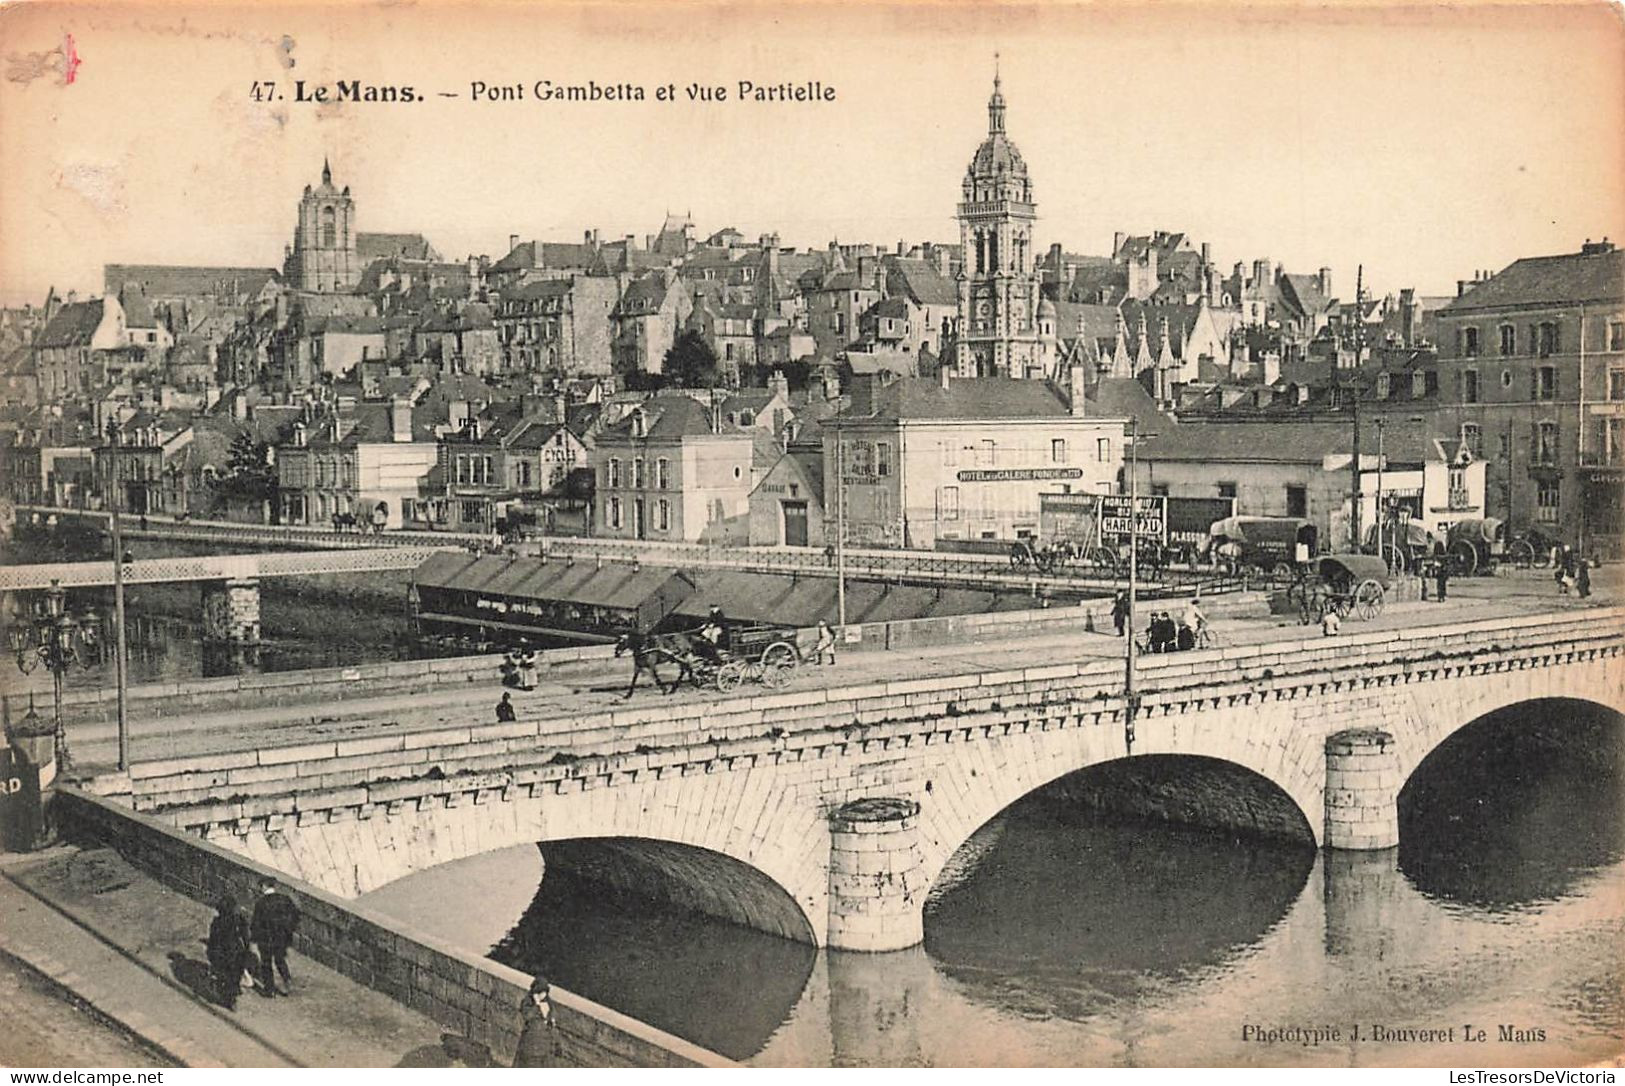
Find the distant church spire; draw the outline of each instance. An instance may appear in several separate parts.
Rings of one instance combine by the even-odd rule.
[[[989,135],[1005,132],[1005,100],[1002,94],[999,70],[999,54],[995,51],[995,75],[992,94],[989,100]]]
[[[331,184],[331,172],[328,157],[324,155],[324,164],[322,174],[322,180],[324,184]]]

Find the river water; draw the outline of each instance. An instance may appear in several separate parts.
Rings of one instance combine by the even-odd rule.
[[[507,849],[415,875],[368,895],[368,903],[452,942],[533,973],[734,1058],[760,1065],[1218,1065],[1549,1064],[1596,1060],[1617,1053],[1625,1030],[1625,883],[1620,717],[1576,703],[1543,703],[1542,711],[1505,713],[1462,731],[1419,769],[1401,800],[1402,848],[1374,854],[1332,853],[1082,810],[1063,788],[1032,794],[984,827],[955,856],[927,901],[924,946],[883,956],[820,951],[544,872],[538,848]],[[1301,1032],[1262,1042],[1250,1028]],[[1396,1031],[1442,1030],[1442,1043]]]

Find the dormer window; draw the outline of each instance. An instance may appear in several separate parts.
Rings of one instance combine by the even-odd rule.
[[[642,438],[647,436],[647,419],[645,413],[640,410],[635,410],[631,416],[631,432],[634,437]]]

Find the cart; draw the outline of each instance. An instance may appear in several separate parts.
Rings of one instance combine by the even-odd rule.
[[[1454,575],[1461,576],[1492,572],[1496,564],[1507,555],[1506,532],[1504,523],[1496,517],[1458,521],[1450,525],[1448,531],[1448,555]]]
[[[1232,574],[1245,577],[1249,582],[1262,581],[1289,583],[1300,579],[1300,565],[1316,552],[1318,532],[1314,525],[1304,518],[1249,516],[1232,516],[1213,523],[1209,530],[1209,548],[1216,562],[1229,564]]]
[[[1374,524],[1365,532],[1364,549],[1381,557],[1392,574],[1415,572],[1427,559],[1445,553],[1446,539],[1430,531],[1418,520],[1392,519],[1379,530]]]
[[[1389,583],[1389,570],[1384,560],[1376,556],[1360,554],[1330,554],[1318,559],[1316,578],[1306,581],[1298,597],[1300,622],[1307,624],[1320,622],[1328,611],[1334,611],[1341,618],[1357,617],[1370,620],[1382,612]]]

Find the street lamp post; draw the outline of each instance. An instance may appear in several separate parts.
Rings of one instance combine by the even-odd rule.
[[[1138,588],[1137,566],[1138,544],[1138,501],[1137,450],[1140,440],[1152,438],[1156,434],[1143,434],[1139,432],[1137,419],[1131,415],[1128,426],[1129,442],[1129,488],[1130,492],[1129,527],[1129,569],[1127,609],[1125,683],[1125,743],[1127,752],[1131,754],[1135,735],[1134,727],[1138,704],[1136,681],[1137,656],[1136,633],[1136,600]]]
[[[10,645],[19,670],[26,676],[42,665],[51,673],[53,680],[53,739],[54,755],[59,771],[65,771],[72,765],[62,714],[63,679],[74,661],[89,666],[80,653],[81,647],[89,649],[97,643],[95,615],[90,612],[77,621],[66,612],[66,591],[53,579],[42,603],[37,603],[31,616],[20,616],[9,632]]]
[[[1383,506],[1384,432],[1385,420],[1379,416],[1375,421],[1377,436],[1377,466],[1374,517],[1376,524],[1376,552],[1378,557],[1383,559],[1386,565],[1387,561],[1384,543],[1385,512]]]

